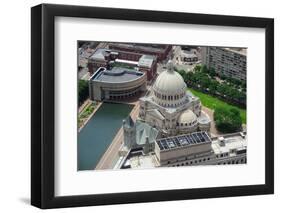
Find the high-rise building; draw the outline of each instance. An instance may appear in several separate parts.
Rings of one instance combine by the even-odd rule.
[[[246,48],[231,48],[211,47],[202,47],[202,63],[207,66],[208,69],[213,68],[217,74],[222,75],[240,80],[246,80],[246,72],[247,68],[246,59]]]

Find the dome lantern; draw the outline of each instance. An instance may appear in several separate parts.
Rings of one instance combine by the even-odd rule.
[[[167,64],[167,71],[170,72],[174,72],[174,68],[173,64],[171,60],[169,60]]]

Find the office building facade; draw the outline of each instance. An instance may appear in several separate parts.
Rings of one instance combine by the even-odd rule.
[[[208,69],[213,68],[218,75],[222,75],[236,79],[241,80],[246,80],[247,69],[246,50],[245,48],[231,48],[211,47],[202,47],[202,64],[206,65]]]

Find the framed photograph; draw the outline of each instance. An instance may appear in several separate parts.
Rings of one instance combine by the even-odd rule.
[[[52,208],[175,200],[270,194],[274,193],[274,19],[268,18],[246,17],[110,8],[42,4],[31,8],[31,66],[31,124],[31,204],[40,208]]]

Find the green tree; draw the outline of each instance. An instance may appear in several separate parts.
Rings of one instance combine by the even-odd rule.
[[[186,82],[190,85],[193,85],[193,81],[192,81],[194,73],[193,75],[193,72],[187,72],[185,77],[187,78],[184,78],[185,82]]]
[[[178,72],[182,77],[185,81],[186,79],[186,71],[182,70],[179,70]]]
[[[195,73],[196,72],[199,72],[200,71],[202,66],[200,65],[196,65],[194,68]]]
[[[212,78],[216,76],[216,73],[214,68],[212,66],[209,70],[209,74]]]
[[[206,65],[202,65],[204,66],[201,66],[201,70],[199,70],[203,73],[208,73],[208,69]]]
[[[217,89],[219,85],[219,83],[215,80],[211,80],[209,86],[209,93],[215,95],[217,91]]]
[[[79,80],[78,85],[78,101],[79,107],[89,96],[89,88],[88,81],[83,80]]]
[[[225,80],[226,80],[227,77],[223,74],[220,74],[220,79]]]
[[[239,110],[232,108],[228,110],[224,108],[220,107],[215,108],[214,117],[216,127],[220,132],[225,133],[231,133],[236,132],[241,130],[242,125],[242,121]]]
[[[211,81],[208,76],[202,76],[199,80],[199,84],[205,89],[209,88],[210,83]]]
[[[241,83],[241,87],[246,90],[246,81],[242,81]]]

